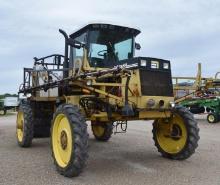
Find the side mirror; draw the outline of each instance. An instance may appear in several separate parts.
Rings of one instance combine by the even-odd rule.
[[[139,43],[135,43],[135,49],[140,50],[141,49],[141,45]]]
[[[70,37],[67,41],[67,45],[68,44],[73,47],[79,49],[85,46],[85,44],[75,40],[71,38]]]

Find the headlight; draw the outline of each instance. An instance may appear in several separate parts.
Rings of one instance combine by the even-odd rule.
[[[175,102],[170,102],[170,105],[172,108],[175,107]]]
[[[163,63],[163,68],[165,69],[169,69],[169,63]]]
[[[140,64],[142,67],[146,67],[147,63],[147,61],[146,60],[142,60],[141,59]]]
[[[147,107],[151,108],[151,107],[155,106],[156,103],[155,100],[151,99],[150,98],[147,102]]]
[[[91,86],[92,84],[92,80],[88,80],[86,83],[87,86]]]

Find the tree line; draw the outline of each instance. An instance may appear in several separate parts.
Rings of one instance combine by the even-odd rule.
[[[0,99],[2,99],[6,97],[18,97],[18,95],[17,94],[13,94],[5,93],[6,94],[1,94],[0,97]]]

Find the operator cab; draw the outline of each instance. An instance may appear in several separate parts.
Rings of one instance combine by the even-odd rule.
[[[109,24],[90,24],[77,31],[70,35],[71,38],[82,43],[84,43],[87,50],[87,56],[90,66],[90,67],[109,68],[119,65],[123,64],[125,60],[130,59],[134,57],[135,41],[135,37],[141,32],[137,29]],[[79,49],[72,47],[70,53],[70,67],[73,66],[74,61],[79,60],[83,60],[83,48]]]

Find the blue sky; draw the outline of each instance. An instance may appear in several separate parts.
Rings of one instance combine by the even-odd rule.
[[[203,75],[209,77],[214,76],[215,72],[220,71],[220,1],[214,0],[163,0],[159,1],[151,0],[117,0],[105,1],[101,0],[79,1],[68,0],[64,1],[48,0],[40,0],[36,1],[26,0],[18,1],[20,0],[0,0],[0,72],[1,76],[0,81],[0,94],[8,92],[12,93],[16,93],[22,80],[22,71],[23,67],[32,67],[33,61],[33,57],[39,57],[55,53],[59,53],[63,54],[64,48],[64,43],[63,38],[58,32],[59,28],[65,29],[69,34],[78,28],[90,22],[106,22],[129,25],[140,28],[142,32],[137,38],[137,42],[141,43],[142,49],[135,54],[138,56],[148,56],[162,58],[171,60],[173,76],[196,76],[196,71],[197,63],[201,61]]]

